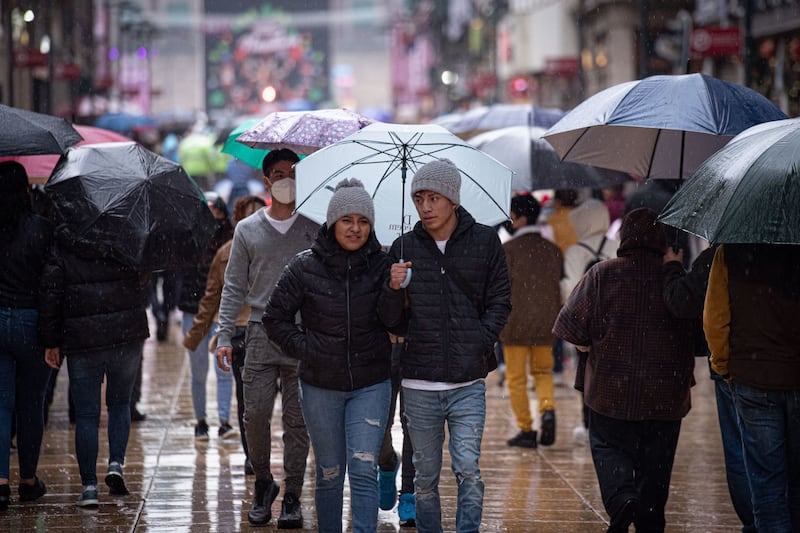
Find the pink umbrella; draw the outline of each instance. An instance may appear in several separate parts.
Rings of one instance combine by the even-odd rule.
[[[310,111],[278,112],[271,113],[255,125],[237,137],[236,141],[252,148],[273,150],[287,147],[299,154],[308,155],[324,147],[339,141],[372,123],[371,119],[345,109],[322,109]]]
[[[18,162],[24,166],[29,177],[30,183],[42,184],[48,179],[59,159],[60,155],[28,155],[26,156],[10,156],[0,157],[0,161],[14,161]],[[75,128],[84,139],[75,145],[76,146],[109,142],[131,142],[131,139],[113,131],[86,125],[76,125]]]

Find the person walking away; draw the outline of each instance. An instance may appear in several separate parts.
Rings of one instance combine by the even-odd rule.
[[[704,308],[704,330],[711,354],[711,368],[729,383],[740,426],[746,473],[750,490],[756,529],[761,532],[800,532],[800,317],[800,272],[797,267],[800,257],[800,245],[722,244],[716,251],[710,273]]]
[[[245,342],[247,355],[242,375],[245,405],[244,420],[251,462],[255,473],[255,494],[248,513],[248,521],[254,525],[266,525],[271,519],[271,506],[280,490],[270,470],[271,440],[271,422],[279,381],[282,401],[285,489],[280,515],[277,522],[278,529],[303,527],[300,500],[309,446],[308,435],[302,415],[298,394],[297,361],[283,353],[267,335],[261,320],[269,295],[287,263],[296,253],[311,247],[320,226],[293,211],[295,207],[294,164],[299,161],[297,154],[287,149],[271,150],[263,159],[264,182],[272,197],[271,205],[244,219],[236,226],[220,302],[218,335],[217,360],[223,363],[226,372],[232,364],[232,338],[236,332],[236,319],[245,302],[251,307]]]
[[[438,490],[446,423],[450,434],[450,455],[458,486],[456,528],[457,532],[478,531],[481,522],[484,485],[479,466],[480,449],[485,421],[485,376],[498,365],[492,348],[507,320],[511,304],[510,286],[504,253],[495,229],[478,223],[460,204],[461,171],[449,160],[443,159],[427,163],[419,168],[412,181],[411,196],[420,218],[414,229],[395,240],[390,251],[393,261],[389,283],[382,292],[379,310],[386,324],[393,327],[404,322],[408,301],[406,347],[401,359],[404,406],[414,451],[416,515],[417,530],[421,533],[441,531],[441,508]],[[413,265],[413,275],[407,289],[400,286]],[[401,252],[405,262],[399,263]]]
[[[46,493],[46,486],[36,475],[44,428],[44,403],[51,370],[44,362],[44,348],[37,340],[37,328],[39,317],[39,285],[48,250],[52,241],[53,227],[50,221],[34,213],[29,193],[28,176],[23,166],[16,162],[1,162],[0,167],[0,510],[6,510],[10,502],[10,460],[13,418],[17,419],[17,451],[19,463],[19,478],[18,493],[20,502],[36,500]]]
[[[569,212],[568,219],[578,235],[579,241],[567,248],[564,258],[564,276],[560,283],[562,303],[566,302],[574,288],[591,265],[597,262],[616,256],[620,241],[606,237],[610,224],[610,215],[608,209],[604,203],[598,200],[589,198]],[[581,393],[581,399],[583,414],[582,423],[573,429],[573,438],[575,442],[584,445],[588,444],[588,412]],[[585,364],[579,361],[587,355],[580,353],[576,355],[574,346],[567,344],[566,348],[576,357],[579,368]]]
[[[667,244],[662,224],[656,222],[657,212],[641,207],[624,216],[621,228],[621,243],[616,257],[596,264],[583,276],[559,314],[553,332],[589,354],[584,376],[585,402],[589,408],[589,441],[604,506],[610,517],[609,533],[627,532],[631,522],[641,532],[663,532],[666,524],[664,510],[668,498],[671,473],[682,419],[691,408],[690,389],[693,384],[694,353],[695,343],[691,321],[674,318],[664,302],[662,261]]]
[[[204,294],[200,301],[191,327],[184,336],[183,344],[186,349],[192,351],[197,350],[204,337],[210,333],[217,320],[226,266],[229,261],[232,239],[219,248],[210,266]],[[246,303],[240,311],[235,323],[235,331],[232,337],[232,363],[230,367],[236,385],[237,411],[241,442],[245,456],[245,475],[253,475],[244,426],[244,398],[241,371],[244,364],[245,350],[245,338],[250,309]],[[257,196],[245,196],[239,198],[234,204],[233,215],[235,224],[254,213],[265,206],[264,200]],[[227,372],[223,363],[217,360],[218,372]],[[215,353],[215,347],[216,336],[209,343],[209,349]]]
[[[105,380],[109,454],[106,481],[112,496],[125,496],[129,493],[122,475],[131,422],[131,394],[141,361],[144,341],[149,335],[146,310],[148,273],[141,273],[87,247],[74,244],[72,240],[56,231],[56,242],[44,270],[40,328],[47,364],[54,369],[67,359],[70,391],[75,405],[76,424],[75,447],[83,489],[77,505],[81,507],[97,507],[99,503],[96,469],[101,408],[101,388]]]
[[[541,207],[533,195],[514,196],[511,201],[512,238],[503,245],[510,280],[512,306],[508,321],[500,336],[503,345],[509,396],[519,433],[507,441],[507,445],[531,448],[537,447],[537,434],[534,430],[527,390],[527,371],[533,376],[539,403],[540,429],[539,442],[546,447],[554,444],[556,436],[552,346],[555,339],[551,329],[561,307],[559,283],[563,273],[563,260],[560,248],[540,235],[538,223]]]
[[[382,250],[374,232],[374,208],[372,199],[358,179],[343,179],[336,187],[327,209],[326,220],[310,250],[299,253],[291,260],[278,281],[265,309],[263,322],[268,334],[286,354],[299,360],[301,403],[315,458],[315,502],[318,532],[341,533],[345,472],[349,480],[352,515],[352,530],[356,533],[376,532],[378,503],[377,461],[389,412],[391,392],[391,345],[386,327],[377,314],[377,302],[383,285],[387,283],[391,259]],[[296,326],[295,316],[299,313],[301,324]]]
[[[178,307],[182,312],[182,327],[184,334],[191,328],[199,308],[199,303],[204,293],[211,263],[219,247],[232,238],[233,227],[228,218],[227,207],[224,201],[214,192],[205,192],[206,200],[216,222],[214,234],[203,252],[197,265],[182,272],[182,282]],[[191,387],[192,399],[196,423],[194,430],[195,440],[208,441],[209,428],[206,418],[206,385],[209,363],[209,341],[212,331],[207,331],[195,348],[187,351],[190,363]],[[217,384],[217,411],[219,424],[218,435],[220,439],[235,437],[237,432],[229,423],[233,379],[230,372],[223,372],[215,364]]]

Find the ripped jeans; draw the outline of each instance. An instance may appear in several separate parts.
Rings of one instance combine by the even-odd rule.
[[[356,533],[376,531],[379,499],[377,480],[377,462],[388,416],[391,393],[391,379],[380,383],[348,392],[319,388],[300,380],[300,399],[303,413],[314,453],[316,478],[315,501],[319,533],[342,532],[344,476],[346,468],[349,480],[351,495],[352,527],[348,528]]]

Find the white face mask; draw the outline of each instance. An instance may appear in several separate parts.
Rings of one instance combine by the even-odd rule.
[[[295,202],[295,180],[293,179],[285,178],[272,183],[271,192],[272,197],[277,201],[283,204],[290,204]]]

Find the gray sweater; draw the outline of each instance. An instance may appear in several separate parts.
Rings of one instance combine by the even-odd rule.
[[[226,268],[219,312],[218,347],[230,346],[236,319],[243,304],[247,303],[251,309],[249,321],[261,323],[262,316],[270,295],[285,266],[296,253],[310,248],[319,230],[319,225],[302,216],[298,217],[286,234],[282,234],[275,229],[266,218],[266,208],[263,208],[239,222],[235,229],[229,262]],[[275,345],[276,355],[283,356]]]

